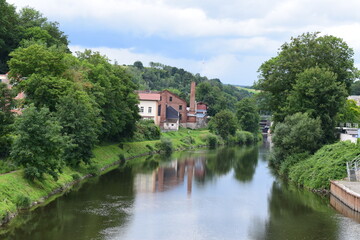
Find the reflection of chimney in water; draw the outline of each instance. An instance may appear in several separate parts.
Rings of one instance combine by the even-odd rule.
[[[187,180],[187,191],[189,195],[191,194],[192,190],[192,182],[194,170],[194,160],[192,159],[186,161],[187,165],[187,176],[188,174],[187,178],[188,182]]]
[[[158,171],[158,191],[160,191],[160,192],[164,191],[164,170],[163,168],[159,168]]]

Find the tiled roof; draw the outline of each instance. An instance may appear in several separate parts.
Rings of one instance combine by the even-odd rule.
[[[140,100],[149,100],[160,101],[160,94],[158,93],[138,93],[139,99]]]

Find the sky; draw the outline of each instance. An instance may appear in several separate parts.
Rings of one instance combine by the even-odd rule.
[[[283,43],[290,41],[291,37],[297,37],[303,33],[319,31],[323,35],[332,35],[342,38],[355,52],[355,65],[360,68],[360,0],[196,0],[12,0],[7,0],[8,3],[13,4],[19,9],[26,6],[32,7],[44,14],[49,20],[59,22],[60,28],[68,37],[70,41],[70,48],[73,52],[88,49],[98,51],[119,64],[132,64],[139,59],[147,67],[151,61],[184,69],[193,73],[198,73],[209,78],[219,78],[223,83],[250,86],[257,80],[258,76],[257,70],[263,62],[277,55],[279,49]]]

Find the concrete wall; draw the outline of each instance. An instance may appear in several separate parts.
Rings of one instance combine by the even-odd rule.
[[[156,125],[159,125],[159,119],[160,119],[158,115],[158,102],[156,101],[144,100],[140,100],[140,103],[138,104],[139,110],[139,115],[144,119],[153,119]],[[143,107],[144,107],[144,112],[140,112],[140,108]],[[151,108],[151,113],[148,112],[150,106]]]
[[[352,135],[341,133],[340,136],[340,140],[342,141],[346,141],[348,140],[352,142],[352,143],[356,143],[357,142],[357,138],[353,137]]]
[[[343,185],[336,181],[331,181],[330,191],[332,195],[338,199],[347,206],[352,209],[358,212],[360,212],[360,195],[355,192],[352,191]]]

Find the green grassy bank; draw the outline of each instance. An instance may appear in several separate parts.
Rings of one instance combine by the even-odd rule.
[[[330,180],[339,180],[345,178],[347,175],[346,166],[346,162],[350,161],[360,154],[360,149],[358,145],[348,142],[339,142],[334,144],[324,146],[315,153],[315,154],[304,160],[301,160],[290,167],[288,175],[290,180],[296,184],[312,190],[319,191],[329,190],[330,184]]]
[[[60,193],[71,187],[73,184],[93,175],[98,174],[104,174],[117,166],[121,159],[129,160],[133,158],[151,154],[156,154],[158,151],[156,143],[160,143],[160,140],[151,141],[135,142],[109,144],[104,144],[96,147],[93,152],[94,156],[91,166],[81,165],[75,169],[64,167],[63,172],[59,175],[59,179],[56,181],[50,176],[46,175],[44,180],[31,182],[23,178],[23,170],[18,170],[13,172],[0,175],[0,225],[8,221],[17,214],[21,208],[29,208],[29,206],[36,206],[44,202],[52,196]],[[200,147],[206,145],[206,137],[209,133],[208,130],[194,130],[182,129],[177,132],[162,133],[162,137],[166,137],[171,138],[174,150],[181,150]]]

